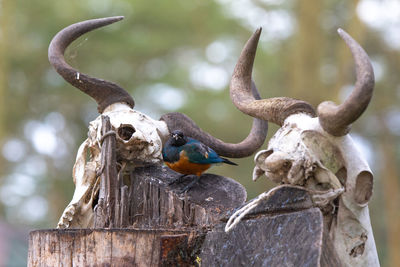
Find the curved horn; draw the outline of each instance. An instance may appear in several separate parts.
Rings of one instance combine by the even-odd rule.
[[[49,46],[48,55],[49,61],[60,75],[68,82],[90,96],[95,99],[98,105],[98,110],[101,114],[105,108],[114,103],[123,102],[127,103],[130,107],[134,108],[134,101],[130,95],[121,87],[111,82],[91,77],[85,74],[80,73],[65,62],[64,53],[69,44],[71,43],[80,36],[90,31],[121,20],[125,17],[120,16],[112,17],[83,21],[69,26],[60,31],[52,40]]]
[[[242,51],[232,77],[230,85],[230,92],[231,98],[236,107],[243,112],[251,116],[270,121],[281,126],[286,118],[292,114],[301,113],[306,113],[315,116],[315,111],[308,103],[300,100],[284,97],[279,97],[267,99],[256,100],[252,97],[251,90],[251,82],[252,70],[258,42],[261,32],[261,27],[251,36]]]
[[[167,113],[159,119],[165,121],[170,132],[177,130],[181,130],[186,135],[196,139],[202,142],[216,151],[219,155],[234,158],[238,158],[250,156],[252,154],[263,145],[268,131],[268,123],[269,122],[254,118],[252,128],[248,136],[241,142],[237,144],[226,143],[201,130],[188,116],[180,113]],[[253,94],[256,99],[261,99],[257,90],[253,82]]]
[[[329,101],[322,102],[318,107],[318,111],[319,121],[323,129],[327,132],[335,136],[342,136],[348,133],[350,129],[350,124],[357,120],[366,109],[372,97],[374,85],[374,73],[368,56],[362,48],[351,36],[341,29],[338,29],[338,33],[350,49],[355,62],[356,76],[356,84],[350,96],[346,99],[344,103],[338,106]]]

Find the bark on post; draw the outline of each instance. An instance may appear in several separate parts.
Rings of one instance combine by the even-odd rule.
[[[100,182],[99,198],[98,203],[95,209],[94,224],[94,228],[113,228],[119,226],[117,218],[119,217],[119,191],[120,189],[118,185],[116,163],[116,146],[115,133],[111,127],[109,116],[102,116],[102,134],[103,138],[102,142],[101,157]]]

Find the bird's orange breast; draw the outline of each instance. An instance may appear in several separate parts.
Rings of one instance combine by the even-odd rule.
[[[180,154],[180,159],[177,161],[172,163],[168,162],[165,162],[167,166],[175,171],[180,173],[183,174],[193,174],[199,176],[211,166],[211,164],[204,164],[194,163],[190,162],[183,150]]]

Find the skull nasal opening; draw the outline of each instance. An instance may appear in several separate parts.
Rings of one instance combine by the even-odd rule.
[[[130,140],[133,135],[136,131],[134,127],[130,125],[121,125],[118,129],[117,134],[118,132],[118,135],[121,139],[126,141]]]

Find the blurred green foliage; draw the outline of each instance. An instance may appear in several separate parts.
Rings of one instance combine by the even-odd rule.
[[[390,225],[389,213],[398,224],[399,214],[392,211],[398,209],[399,196],[385,196],[384,190],[391,187],[393,195],[398,192],[400,153],[399,56],[400,45],[390,38],[388,28],[369,19],[360,20],[373,0],[356,1],[326,0],[314,6],[313,1],[256,0],[250,1],[209,0],[195,1],[173,0],[166,1],[122,0],[57,1],[43,0],[0,0],[0,127],[0,143],[2,150],[0,190],[0,219],[10,224],[28,228],[54,227],[63,210],[72,197],[74,189],[71,172],[78,146],[86,137],[88,123],[98,115],[95,102],[68,84],[52,69],[47,59],[47,47],[53,36],[65,26],[87,19],[119,15],[126,16],[123,21],[87,34],[73,43],[66,53],[67,62],[84,73],[118,83],[134,96],[137,109],[156,119],[164,113],[178,111],[189,115],[200,127],[226,142],[238,142],[246,136],[251,126],[251,118],[240,113],[230,102],[228,89],[229,79],[241,49],[247,39],[258,26],[263,26],[263,32],[256,58],[254,76],[262,97],[289,96],[305,100],[316,106],[323,100],[341,101],[343,95],[354,80],[352,59],[343,42],[335,32],[338,27],[344,28],[360,42],[373,61],[377,79],[375,95],[367,111],[353,126],[353,133],[375,173],[375,190],[370,211],[381,262],[389,267],[387,259],[390,249]],[[211,172],[234,178],[246,187],[250,199],[274,186],[263,178],[255,183],[251,181],[253,158],[235,160],[241,167],[221,166],[213,168]],[[382,142],[389,142],[395,151],[384,150]],[[270,124],[268,140],[278,128]],[[387,157],[392,158],[393,164],[388,166]],[[385,170],[391,170],[389,179]]]

